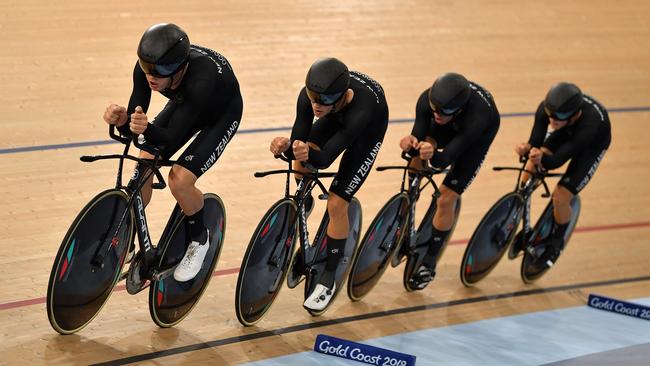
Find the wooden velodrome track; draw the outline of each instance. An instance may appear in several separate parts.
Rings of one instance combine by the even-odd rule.
[[[650,189],[648,183],[650,124],[650,2],[640,0],[622,1],[432,1],[428,0],[319,2],[315,1],[170,1],[54,2],[2,0],[3,17],[0,23],[0,170],[0,364],[77,364],[142,361],[146,364],[241,363],[310,349],[318,332],[358,340],[421,329],[547,309],[583,305],[591,290],[621,298],[650,297],[649,282]],[[234,314],[234,289],[242,256],[252,232],[265,210],[282,194],[282,178],[253,179],[252,172],[283,167],[267,151],[271,137],[289,134],[288,130],[269,132],[263,129],[289,127],[293,121],[296,97],[307,69],[317,57],[333,55],[380,81],[386,90],[392,121],[386,139],[376,165],[401,164],[396,141],[410,131],[416,98],[442,72],[455,70],[490,89],[504,118],[482,171],[465,195],[459,224],[434,281],[424,292],[406,293],[401,286],[402,267],[388,271],[377,288],[359,303],[352,303],[342,294],[332,308],[320,318],[311,318],[301,307],[302,289],[284,290],[267,317],[254,328],[241,327]],[[225,247],[215,276],[201,302],[181,324],[171,329],[158,329],[149,319],[146,292],[131,296],[119,289],[90,326],[73,336],[59,336],[48,324],[44,300],[53,257],[70,222],[91,196],[114,183],[115,163],[83,164],[78,156],[122,151],[120,145],[95,143],[109,139],[101,115],[108,102],[127,104],[137,41],[149,24],[170,20],[184,27],[193,42],[213,48],[227,56],[239,79],[246,106],[240,130],[217,165],[199,181],[201,189],[218,193],[225,201],[228,216]],[[519,280],[519,262],[503,261],[491,275],[474,288],[463,288],[458,276],[464,245],[484,213],[497,198],[513,188],[514,175],[492,172],[491,166],[516,164],[513,145],[528,138],[532,112],[553,82],[571,80],[609,107],[614,142],[594,178],[582,195],[583,211],[567,252],[548,276],[528,287]],[[398,190],[398,173],[372,173],[358,195],[363,205],[365,228],[387,198]],[[174,202],[170,192],[157,192],[148,210],[150,228],[157,239]],[[156,94],[150,111],[159,111],[165,99]],[[50,148],[54,145],[87,142],[89,146]],[[322,203],[311,218],[320,217]],[[533,211],[540,212],[539,198]],[[369,313],[368,319],[354,318]]]

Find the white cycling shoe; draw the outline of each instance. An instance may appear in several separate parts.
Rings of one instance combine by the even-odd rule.
[[[335,292],[336,288],[336,284],[334,284],[332,289],[330,289],[320,283],[316,285],[314,291],[310,295],[305,301],[303,305],[306,308],[315,311],[320,311],[326,308],[333,296]]]
[[[173,276],[176,281],[181,282],[186,282],[192,280],[198,273],[201,270],[203,262],[210,246],[210,233],[208,228],[205,243],[200,243],[196,241],[191,241],[183,258],[176,268],[175,268]]]

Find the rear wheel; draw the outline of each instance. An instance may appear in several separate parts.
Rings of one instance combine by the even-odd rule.
[[[279,292],[286,275],[295,244],[295,237],[297,225],[297,207],[293,200],[283,199],[274,204],[265,214],[254,232],[243,258],[238,278],[235,297],[235,309],[238,320],[245,326],[252,326],[262,318],[270,308]]]
[[[404,193],[399,193],[394,196],[383,206],[374,219],[359,245],[352,264],[347,288],[348,296],[352,301],[359,301],[374,288],[386,269],[398,244],[404,236],[409,211],[408,196]]]
[[[220,198],[214,194],[208,193],[204,195],[203,219],[210,232],[210,245],[201,268],[194,278],[185,282],[177,282],[172,275],[172,270],[182,259],[190,240],[189,234],[186,229],[185,219],[178,205],[174,209],[164,233],[169,233],[168,239],[161,249],[160,259],[158,263],[158,272],[169,270],[166,277],[152,283],[149,293],[149,307],[152,320],[161,327],[170,327],[176,325],[186,317],[200,299],[211,279],[222,249],[225,235],[226,219],[224,205]]]
[[[479,223],[467,245],[461,264],[460,273],[461,282],[466,286],[472,286],[484,278],[493,270],[508,248],[515,235],[523,214],[524,200],[520,194],[513,192],[505,195],[494,204]]]
[[[47,310],[50,323],[55,330],[63,335],[77,332],[91,322],[105,304],[120,276],[128,248],[133,237],[134,222],[131,210],[127,211],[128,197],[122,190],[110,189],[97,195],[85,206],[72,223],[62,242],[53,264],[47,290]],[[96,253],[101,253],[110,246],[100,265],[91,263],[97,259]],[[125,219],[119,229],[117,226],[125,213]]]
[[[349,231],[348,237],[345,244],[344,255],[340,260],[335,275],[335,280],[336,288],[334,294],[327,306],[322,310],[318,311],[306,309],[312,316],[318,316],[323,314],[334,302],[344,284],[349,272],[357,244],[359,240],[362,223],[362,214],[360,202],[353,197],[348,207]],[[326,232],[329,221],[329,217],[326,211],[315,238],[318,238],[313,247],[316,251],[314,261],[310,266],[310,270],[306,277],[304,294],[306,300],[318,283],[325,269],[327,254]]]
[[[544,244],[547,243],[553,227],[553,218],[552,201],[547,206],[532,230],[522,262],[520,273],[522,280],[528,284],[533,282],[542,277],[550,268],[537,262],[537,258],[543,253],[546,247]],[[572,214],[564,238],[564,251],[577,224],[581,208],[580,196],[575,195],[571,202]]]
[[[403,276],[403,286],[408,292],[415,291],[411,286],[410,281],[415,271],[420,267],[427,252],[433,235],[433,228],[432,223],[437,208],[436,203],[436,198],[434,197],[429,208],[426,213],[419,226],[415,242],[412,247],[409,248]],[[454,221],[445,241],[440,249],[436,258],[436,263],[440,260],[452,236],[459,218],[459,214],[461,207],[461,199],[459,196],[455,209],[455,216]]]

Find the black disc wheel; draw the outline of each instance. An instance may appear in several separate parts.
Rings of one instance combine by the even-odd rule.
[[[185,282],[179,282],[174,279],[172,269],[181,261],[190,242],[189,234],[186,229],[185,218],[178,205],[174,209],[163,234],[162,238],[167,238],[160,248],[158,267],[157,271],[167,273],[161,279],[152,281],[149,292],[149,309],[152,320],[160,327],[170,327],[176,325],[186,317],[201,298],[211,279],[219,258],[225,237],[226,219],[225,210],[222,200],[215,194],[208,193],[204,194],[203,221],[210,233],[210,244],[201,268],[194,278]]]
[[[388,266],[398,243],[402,240],[406,227],[408,215],[408,196],[404,193],[399,193],[391,198],[380,210],[370,225],[358,247],[351,268],[347,287],[348,297],[353,301],[359,301],[374,288]]]
[[[434,197],[425,215],[419,225],[416,237],[409,245],[409,249],[406,251],[407,255],[406,263],[403,274],[403,286],[409,292],[417,290],[411,287],[411,279],[416,271],[422,264],[424,258],[428,250],[433,237],[433,219],[437,209],[436,200]],[[455,230],[459,217],[462,201],[459,196],[455,206],[454,220],[447,236],[442,246],[438,251],[436,258],[436,263],[440,260]]]
[[[468,243],[461,263],[460,274],[461,282],[466,286],[472,286],[487,276],[495,267],[505,253],[514,237],[523,213],[524,201],[520,194],[513,192],[504,196],[495,203],[486,214],[478,225]]]
[[[318,311],[306,309],[312,316],[320,316],[333,304],[341,289],[348,275],[352,263],[354,259],[355,249],[359,241],[362,222],[362,212],[360,203],[357,199],[353,197],[348,207],[349,231],[344,250],[344,254],[339,263],[334,278],[334,282],[336,286],[334,293],[328,305],[323,309]],[[310,270],[306,277],[304,295],[306,300],[318,283],[325,269],[327,254],[326,232],[329,221],[329,217],[326,211],[317,232],[313,248],[317,251],[314,253],[315,257],[310,266]]]
[[[243,258],[236,286],[235,307],[237,318],[245,326],[251,326],[258,322],[269,310],[280,290],[287,273],[294,247],[297,225],[297,208],[295,202],[289,199],[282,199],[274,204],[265,214],[254,232]]]
[[[549,202],[533,229],[525,249],[520,272],[521,277],[524,282],[528,284],[537,280],[543,276],[550,268],[544,265],[537,260],[545,250],[545,243],[547,243],[553,227],[553,211],[552,202]],[[564,251],[577,224],[581,208],[580,196],[574,196],[571,202],[572,214],[566,231],[564,237]]]
[[[47,290],[47,312],[50,323],[55,330],[63,335],[77,332],[93,320],[108,299],[121,274],[128,248],[132,241],[134,224],[131,210],[127,210],[128,198],[123,191],[112,189],[100,193],[87,204],[74,220],[62,242],[53,264]]]

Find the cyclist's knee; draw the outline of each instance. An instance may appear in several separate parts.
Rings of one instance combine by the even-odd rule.
[[[347,214],[349,203],[345,200],[339,196],[334,193],[330,192],[327,204],[328,213],[330,217],[342,217]]]
[[[436,202],[438,209],[443,210],[449,210],[449,211],[453,210],[457,201],[459,197],[458,193],[457,193],[450,189],[444,186],[442,186],[440,190],[441,194],[438,198]]]
[[[303,173],[307,173],[310,171],[304,167],[301,162],[294,160],[292,163],[292,169],[295,171]],[[294,175],[295,175],[297,179],[301,179],[302,177],[303,176],[299,173],[295,173]]]
[[[558,185],[552,193],[552,197],[553,205],[557,207],[562,206],[568,206],[573,198],[573,194],[566,188],[562,186]]]
[[[151,154],[145,151],[141,150],[139,154],[139,158],[144,159],[153,160],[154,158],[155,157]]]
[[[178,192],[183,192],[193,187],[197,179],[197,177],[190,171],[183,167],[176,165],[174,165],[171,170],[168,177],[168,184],[171,191],[174,195]]]

